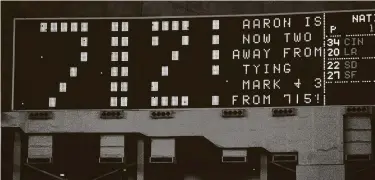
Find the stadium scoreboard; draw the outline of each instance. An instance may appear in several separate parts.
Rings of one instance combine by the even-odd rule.
[[[13,71],[13,95],[12,102],[14,110],[77,109],[149,109],[172,108],[215,108],[248,107],[311,106],[356,105],[375,105],[375,9],[355,11],[323,12],[284,14],[172,17],[114,18],[35,18],[15,19],[14,28]]]

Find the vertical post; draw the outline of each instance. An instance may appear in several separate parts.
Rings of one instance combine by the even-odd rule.
[[[14,132],[13,155],[13,180],[20,180],[21,166],[21,136],[19,132]]]
[[[268,176],[268,170],[267,172],[268,163],[267,154],[261,154],[260,163],[260,180],[267,180]]]
[[[144,140],[138,140],[137,145],[137,180],[144,180],[144,168],[145,160],[144,156],[145,158],[144,149]]]

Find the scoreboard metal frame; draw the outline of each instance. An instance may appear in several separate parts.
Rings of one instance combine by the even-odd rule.
[[[327,29],[325,21],[326,14],[343,13],[352,13],[371,12],[375,17],[375,9],[364,9],[362,10],[351,10],[329,11],[304,12],[282,13],[258,14],[219,15],[208,15],[186,16],[167,16],[145,17],[76,17],[54,18],[14,18],[13,29],[13,53],[12,86],[12,111],[55,110],[67,110],[71,108],[20,108],[19,106],[15,107],[16,102],[15,101],[16,97],[15,88],[16,84],[15,80],[16,74],[16,31],[16,25],[19,21],[42,20],[117,20],[163,20],[186,19],[186,20],[208,18],[212,19],[217,18],[247,18],[263,17],[284,16],[291,15],[292,20],[294,15],[322,15],[324,23],[322,30],[323,35],[322,38],[330,38],[326,33]],[[344,85],[352,82],[354,84],[372,84],[371,88],[375,89],[375,77],[374,73],[370,78],[372,80],[340,79],[333,79],[328,81],[326,72],[328,68],[335,65],[335,63],[327,64],[328,60],[327,51],[328,47],[326,39],[324,39],[321,47],[323,48],[323,60],[322,64],[323,72],[321,81],[323,92],[321,102],[314,104],[298,104],[293,103],[285,104],[274,104],[254,106],[252,105],[231,105],[227,104],[222,106],[210,106],[206,105],[202,106],[173,107],[169,105],[165,107],[158,105],[158,107],[141,106],[131,107],[119,107],[89,108],[81,107],[72,109],[109,109],[113,110],[116,109],[135,110],[140,109],[144,110],[159,109],[194,109],[231,108],[265,107],[273,107],[288,106],[293,107],[308,106],[312,107],[317,106],[356,106],[361,105],[366,106],[375,104],[375,101],[371,101],[362,103],[332,104],[326,104],[326,87],[329,84],[339,84],[337,89],[343,90],[343,89],[347,90]],[[363,88],[368,86],[362,86],[356,85],[353,89]],[[332,35],[333,39],[337,37],[339,38],[342,35]],[[333,56],[331,60],[342,58]],[[370,96],[372,91],[363,94]],[[330,54],[335,54],[334,49]],[[294,94],[290,94],[290,100]],[[294,82],[299,84],[299,80]],[[331,44],[335,43],[334,39]],[[375,98],[368,97],[372,100]],[[373,23],[375,27],[375,19]],[[344,92],[343,95],[347,95]]]

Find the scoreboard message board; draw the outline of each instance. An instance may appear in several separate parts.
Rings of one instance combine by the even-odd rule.
[[[196,108],[264,107],[297,106],[370,105],[375,105],[375,10],[283,14],[171,17],[113,18],[37,18],[15,19],[14,33],[13,110],[78,109],[129,109]]]

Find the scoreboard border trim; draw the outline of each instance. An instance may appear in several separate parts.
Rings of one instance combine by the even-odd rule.
[[[359,9],[355,10],[351,9],[352,10],[342,10],[320,11],[298,12],[273,13],[268,13],[246,14],[239,14],[217,15],[199,15],[177,16],[151,16],[131,17],[132,16],[126,17],[57,17],[35,18],[15,18],[13,19],[20,20],[54,20],[63,19],[67,20],[72,19],[94,19],[92,20],[99,19],[162,19],[166,18],[170,19],[187,18],[199,18],[230,17],[244,17],[249,16],[247,17],[260,16],[267,16],[288,15],[298,15],[311,14],[332,13],[354,12],[356,12],[375,11],[375,9]]]
[[[15,47],[16,25],[16,20],[72,20],[76,19],[89,20],[98,20],[105,19],[109,20],[122,19],[167,19],[190,18],[212,18],[219,17],[217,18],[234,17],[243,17],[266,16],[289,15],[294,15],[315,14],[334,13],[357,12],[375,11],[375,9],[351,9],[349,10],[340,10],[320,11],[298,12],[273,13],[268,13],[246,14],[239,14],[217,15],[201,15],[179,16],[153,16],[131,17],[132,16],[126,17],[62,17],[40,18],[13,18],[13,55],[12,60],[13,58],[12,67],[12,94],[11,107],[11,111],[57,111],[61,111],[72,110],[70,109],[56,109],[34,110],[16,110],[14,107],[15,102],[14,101],[15,91],[14,93],[15,79]],[[339,106],[337,107],[344,106],[359,106],[357,105],[324,105],[322,106],[286,106],[289,107],[332,107]],[[212,107],[210,108],[166,108],[166,109],[175,110],[175,109],[180,110],[206,109],[224,109],[217,107]],[[104,110],[102,109],[74,109],[77,110]],[[159,108],[155,108],[157,109],[140,109],[142,110],[158,110]],[[240,107],[243,108],[261,108],[259,107]],[[125,109],[131,111],[137,110],[141,110],[139,109]],[[373,105],[358,105],[361,106],[375,106]],[[261,107],[264,108],[277,108],[275,107]],[[110,110],[117,110],[115,109],[107,109]],[[232,108],[228,107],[227,110]],[[239,107],[233,107],[234,109]],[[124,110],[123,108],[118,110]],[[164,110],[164,108],[160,108]]]

